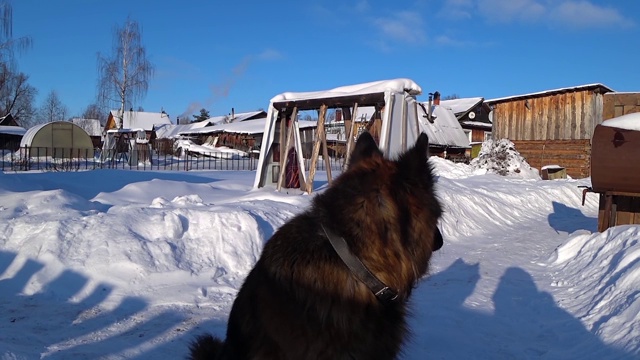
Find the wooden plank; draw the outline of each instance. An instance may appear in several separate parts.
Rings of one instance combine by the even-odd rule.
[[[286,123],[290,121],[287,132],[285,149],[284,154],[281,158],[280,165],[280,172],[276,190],[279,191],[281,190],[284,180],[286,171],[286,165],[288,156],[288,152],[292,142],[294,127],[292,122],[297,121],[297,109],[298,108],[294,107],[293,112],[289,121],[285,117],[282,121],[286,127]]]
[[[348,164],[351,153],[354,143],[354,136],[355,132],[354,127],[355,129],[355,122],[352,127],[350,127],[348,133],[347,131],[346,148],[345,160],[344,163],[343,168],[345,171],[348,167]],[[357,116],[358,112],[358,105],[357,101],[354,105],[353,112],[353,116],[354,120]]]
[[[307,180],[307,191],[310,195],[313,190],[313,181],[315,176],[316,170],[317,162],[319,155],[320,146],[322,145],[322,135],[320,135],[324,133],[324,125],[327,107],[328,106],[323,104],[320,108],[320,112],[318,120],[318,124],[316,128],[316,139],[312,151],[311,157],[310,172],[309,177]]]

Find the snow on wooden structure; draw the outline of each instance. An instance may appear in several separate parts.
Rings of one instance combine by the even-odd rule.
[[[422,93],[420,86],[410,79],[398,78],[340,87],[325,91],[291,93],[287,92],[280,94],[271,99],[264,131],[254,187],[273,186],[279,191],[285,183],[285,177],[287,185],[294,184],[301,190],[310,193],[313,189],[315,170],[321,147],[323,151],[322,157],[326,164],[328,182],[332,181],[326,140],[325,123],[327,110],[331,108],[341,109],[345,118],[347,138],[347,160],[356,136],[351,119],[357,118],[358,107],[374,106],[379,114],[378,119],[372,119],[371,130],[385,156],[391,158],[395,157],[413,144],[420,133],[416,96]],[[305,169],[299,132],[298,112],[317,109],[319,113],[316,131],[316,137],[311,156],[311,162],[308,175]]]

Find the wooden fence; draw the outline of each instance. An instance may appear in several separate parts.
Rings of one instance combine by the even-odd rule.
[[[541,140],[537,141],[531,140],[518,140],[512,141],[516,149],[526,160],[532,167],[539,169],[546,165],[558,165],[565,168],[568,175],[574,178],[584,178],[590,176],[590,168],[591,144],[589,139],[581,140]]]

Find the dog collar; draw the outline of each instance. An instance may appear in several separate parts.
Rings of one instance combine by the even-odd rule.
[[[336,252],[343,262],[356,277],[369,288],[379,301],[384,303],[388,303],[398,299],[398,292],[395,290],[390,288],[376,277],[350,250],[344,238],[339,236],[327,229],[321,223],[321,227],[325,235]]]

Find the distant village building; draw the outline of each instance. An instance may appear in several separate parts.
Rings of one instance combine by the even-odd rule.
[[[158,113],[150,112],[132,111],[134,110],[125,111],[121,118],[118,114],[120,110],[112,110],[109,114],[106,124],[103,130],[103,135],[107,133],[108,130],[131,129],[143,129],[147,134],[147,139],[151,140],[155,138],[154,130],[154,126],[165,124],[172,124],[169,115],[163,111]]]
[[[471,146],[471,150],[469,156],[472,158],[476,158],[483,142],[493,138],[492,131],[491,108],[484,101],[484,97],[472,97],[470,98],[463,98],[447,100],[441,100],[441,105],[450,109],[454,113],[469,141]]]
[[[77,125],[85,130],[90,137],[92,141],[94,148],[101,148],[103,139],[102,131],[102,127],[99,120],[97,119],[73,118],[71,122]]]
[[[3,117],[0,117],[0,149],[14,151],[18,149],[20,145],[21,140],[23,136],[27,131],[25,128],[18,126],[17,121],[13,118],[11,114],[9,114]]]

